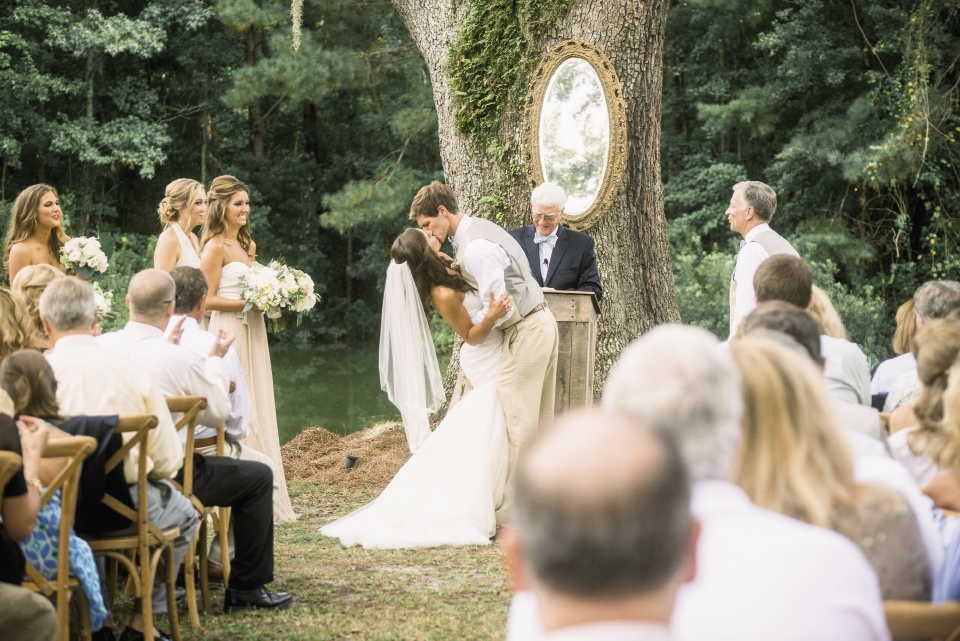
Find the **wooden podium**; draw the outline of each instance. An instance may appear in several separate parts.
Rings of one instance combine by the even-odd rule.
[[[544,290],[545,299],[558,324],[559,343],[557,369],[555,413],[559,414],[568,410],[593,404],[594,371],[599,305],[593,292]]]

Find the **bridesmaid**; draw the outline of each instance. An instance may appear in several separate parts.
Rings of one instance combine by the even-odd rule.
[[[287,492],[280,450],[275,407],[273,379],[263,313],[255,307],[243,314],[245,304],[240,295],[240,278],[248,272],[256,256],[256,245],[249,234],[249,188],[232,176],[220,176],[211,183],[208,199],[208,206],[201,236],[201,267],[208,284],[207,310],[212,310],[208,328],[212,333],[224,328],[236,337],[233,347],[237,350],[251,395],[250,433],[245,445],[266,455],[273,461],[275,488],[274,513],[275,523],[296,520]]]
[[[166,187],[165,196],[159,205],[158,212],[161,222],[165,228],[158,238],[154,254],[154,267],[168,273],[177,267],[186,266],[200,268],[199,242],[192,230],[203,222],[207,206],[207,198],[203,185],[195,180],[183,178],[172,182]]]
[[[60,250],[69,238],[61,228],[61,212],[57,192],[51,185],[39,184],[24,189],[17,197],[14,203],[8,232],[4,246],[4,266],[7,271],[9,282],[13,281],[19,271],[26,266],[38,264],[49,264],[65,272],[65,268],[60,262]]]

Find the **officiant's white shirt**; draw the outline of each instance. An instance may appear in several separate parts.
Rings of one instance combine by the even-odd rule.
[[[230,416],[232,409],[228,394],[230,380],[224,370],[223,359],[219,357],[208,357],[204,363],[187,348],[168,342],[164,337],[163,331],[150,325],[129,321],[122,330],[97,336],[97,344],[106,349],[124,354],[141,365],[150,373],[165,396],[177,396],[192,395],[206,397],[207,408],[200,412],[197,419],[199,424],[219,426]],[[186,434],[180,433],[181,442],[185,442]],[[179,420],[179,415],[173,415],[173,421]]]
[[[513,263],[505,249],[498,244],[485,239],[476,239],[471,241],[465,249],[462,258],[463,268],[476,279],[478,286],[480,299],[483,305],[482,309],[472,317],[473,324],[479,324],[487,314],[491,292],[495,298],[500,298],[506,291],[504,272]],[[453,238],[453,242],[458,248],[461,243],[467,230],[472,222],[472,217],[464,216],[459,223],[457,231]],[[493,325],[498,328],[508,316],[500,317]]]
[[[235,349],[231,345],[223,359],[223,368],[230,380],[234,383],[235,389],[229,395],[232,410],[225,422],[225,433],[236,441],[247,438],[249,434],[249,424],[251,408],[250,392],[243,372],[241,363]],[[205,362],[209,356],[210,350],[216,338],[212,333],[201,329],[197,321],[192,317],[176,315],[171,317],[163,337],[168,338],[172,327],[179,319],[183,318],[182,330],[179,345],[188,349]],[[199,439],[216,436],[217,428],[198,424],[195,437]]]
[[[694,484],[691,511],[703,526],[698,546],[696,579],[680,589],[671,623],[672,638],[682,641],[887,641],[890,637],[883,611],[878,578],[858,547],[841,535],[754,506],[743,491],[732,483],[721,481],[701,481]],[[507,641],[543,639],[535,596],[526,591],[515,595],[508,620]]]

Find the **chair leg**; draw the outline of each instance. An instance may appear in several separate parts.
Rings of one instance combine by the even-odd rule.
[[[195,629],[199,628],[199,617],[197,609],[194,567],[194,560],[196,556],[196,551],[199,533],[202,528],[198,528],[193,537],[189,545],[188,550],[183,562],[186,595],[189,623],[191,628]]]
[[[119,567],[119,561],[113,558],[106,557],[107,569],[107,581],[108,603],[108,607],[111,612],[115,610],[117,591],[117,587]]]
[[[167,571],[166,583],[167,587],[168,613],[170,628],[170,633],[173,641],[182,641],[180,632],[176,599],[176,591],[175,587],[176,581],[177,568],[174,564],[174,554],[172,542],[163,548],[165,553],[166,558],[165,563]],[[192,564],[192,556],[190,561]]]
[[[92,641],[92,630],[90,618],[90,609],[89,602],[83,592],[82,588],[78,588],[77,590],[73,591],[78,609],[78,638],[82,641]]]
[[[221,558],[224,588],[229,587],[229,579],[231,568],[229,550],[229,528],[231,516],[231,508],[219,508],[220,512],[220,527],[219,532],[221,552]]]
[[[201,591],[202,607],[205,614],[212,614],[209,584],[208,559],[207,526],[207,519],[206,517],[201,520],[198,534],[200,579]]]
[[[152,597],[152,591],[156,569],[156,564],[148,553],[145,559],[141,553],[140,574],[139,595],[143,621],[143,633],[144,639],[152,639],[154,629],[153,620]],[[174,594],[174,612],[176,607]],[[154,555],[155,560],[159,558]]]
[[[57,637],[58,641],[69,641],[70,635],[70,590],[66,585],[66,580],[58,580],[55,594],[58,625],[58,630]]]

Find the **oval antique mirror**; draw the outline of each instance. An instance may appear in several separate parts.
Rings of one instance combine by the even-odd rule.
[[[597,47],[582,41],[571,40],[559,44],[550,51],[536,70],[527,99],[522,131],[526,174],[531,189],[548,180],[560,185],[568,195],[563,222],[575,229],[583,230],[595,224],[611,206],[620,186],[626,153],[625,113],[619,82],[611,64]]]

